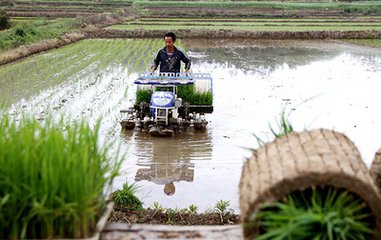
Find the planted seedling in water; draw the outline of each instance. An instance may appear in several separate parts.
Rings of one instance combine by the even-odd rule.
[[[234,210],[232,208],[228,208],[230,205],[230,201],[220,200],[218,201],[217,201],[214,208],[215,212],[219,214],[220,216],[221,223],[223,223],[225,218],[234,213]]]
[[[197,209],[198,209],[197,205],[192,204],[192,206],[191,204],[188,208],[190,213],[192,213],[196,214],[197,213]]]

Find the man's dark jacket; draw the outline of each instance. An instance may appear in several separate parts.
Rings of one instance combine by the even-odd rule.
[[[160,49],[155,59],[154,60],[154,64],[153,66],[155,70],[159,65],[160,63],[160,72],[180,72],[181,62],[182,60],[185,64],[185,69],[188,70],[190,69],[191,63],[190,59],[180,50],[179,50],[175,47],[174,46],[174,51],[172,57],[168,58],[167,52],[167,48],[165,47],[161,49]]]

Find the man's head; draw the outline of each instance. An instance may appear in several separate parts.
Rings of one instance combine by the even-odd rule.
[[[172,32],[167,32],[164,37],[165,43],[166,43],[166,47],[173,47],[176,40],[176,35]]]

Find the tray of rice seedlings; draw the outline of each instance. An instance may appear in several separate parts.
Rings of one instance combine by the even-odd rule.
[[[42,123],[26,118],[16,122],[5,116],[1,116],[0,127],[0,239],[34,239],[41,238],[45,239],[64,238],[98,238],[102,227],[107,219],[107,214],[112,211],[107,199],[112,181],[117,174],[121,161],[115,152],[115,158],[110,158],[108,152],[111,146],[98,147],[98,140],[99,123],[93,128],[82,122],[66,125],[59,123],[46,122]]]
[[[205,131],[208,124],[205,114],[213,113],[212,76],[208,73],[184,73],[162,72],[158,73],[146,72],[142,72],[134,82],[137,86],[136,99],[135,106],[120,110],[122,120],[120,122],[122,129],[127,130],[132,130],[136,128],[147,131],[153,136],[169,137],[189,129],[193,129],[199,131]]]
[[[255,240],[286,239],[346,239],[361,240],[371,239],[375,223],[375,219],[369,207],[356,195],[344,189],[339,189],[334,187],[326,186],[324,187],[309,188],[303,191],[296,191],[289,194],[279,201],[263,205],[258,213],[250,216],[250,221],[258,226],[259,230],[259,235]]]
[[[200,105],[213,106],[213,95],[211,90],[209,86],[204,86],[206,81],[196,81],[195,85],[190,85],[178,86],[177,93],[178,97],[181,98],[183,102],[187,102],[191,105]],[[152,88],[139,86],[136,92],[136,97],[135,104],[138,105],[142,102],[150,103],[151,97],[153,91]]]
[[[252,156],[244,163],[240,183],[240,200],[241,218],[245,238],[266,239],[381,239],[381,196],[366,166],[353,142],[343,134],[325,129],[316,129],[310,131],[292,132],[263,145],[254,151]]]

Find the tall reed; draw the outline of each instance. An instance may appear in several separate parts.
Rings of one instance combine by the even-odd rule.
[[[3,116],[0,123],[0,239],[29,238],[77,238],[90,236],[106,205],[105,191],[117,174],[121,163],[117,152],[115,158],[108,158],[108,152],[111,146],[98,147],[98,141],[99,121],[94,130],[83,121],[66,127],[62,122],[58,124],[47,122],[43,125],[35,120],[24,118],[17,123]]]

